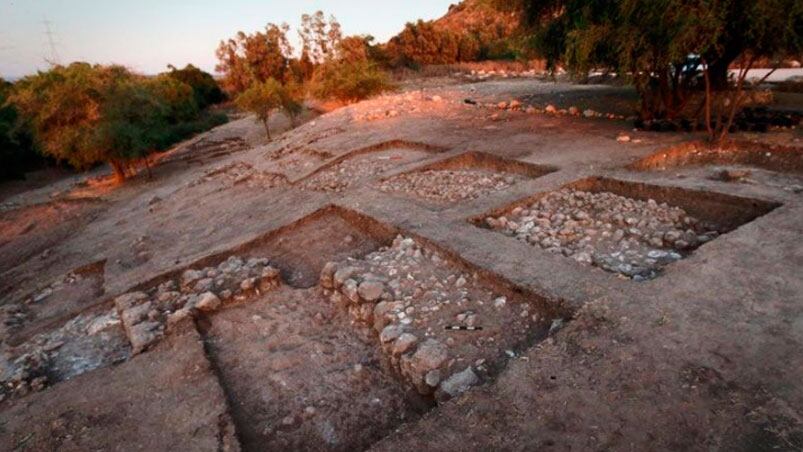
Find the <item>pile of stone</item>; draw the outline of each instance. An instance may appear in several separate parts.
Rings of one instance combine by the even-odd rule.
[[[280,283],[280,272],[270,265],[267,258],[251,258],[246,261],[236,256],[232,256],[216,267],[209,267],[198,270],[192,269],[186,270],[178,281],[168,280],[149,292],[130,292],[116,298],[114,302],[134,354],[142,352],[161,338],[170,326],[199,312],[211,312],[217,310],[225,303],[244,302],[253,297],[277,287]]]
[[[220,181],[225,185],[229,187],[243,184],[249,188],[270,188],[287,185],[288,181],[285,175],[276,173],[261,171],[254,168],[251,164],[241,161],[236,161],[205,172],[205,174],[191,184],[192,186],[215,180]]]
[[[482,170],[427,170],[402,174],[386,179],[379,184],[379,189],[384,192],[400,192],[414,195],[431,201],[448,203],[477,198],[492,192],[503,190],[511,186],[521,179],[517,176]]]
[[[562,189],[550,193],[528,206],[515,208],[506,215],[486,218],[486,225],[493,229],[553,253],[568,256],[583,264],[593,265],[638,280],[654,278],[661,267],[680,259],[694,248],[718,236],[717,227],[690,216],[682,209],[652,200],[642,201],[607,192],[594,193],[569,189]]]
[[[623,115],[608,113],[598,112],[592,109],[588,109],[582,110],[574,105],[567,108],[559,108],[552,104],[548,104],[542,108],[536,105],[523,103],[516,99],[509,101],[492,102],[486,103],[478,103],[467,98],[464,103],[472,105],[479,105],[486,108],[494,110],[515,111],[520,111],[529,114],[544,114],[558,116],[571,116],[589,118],[602,118],[614,120],[619,120],[628,119]],[[491,118],[498,118],[498,114],[494,113]]]
[[[472,70],[467,72],[453,74],[459,77],[463,77],[471,81],[483,81],[494,78],[541,78],[547,75],[546,71],[538,71],[534,69],[523,71],[510,71],[502,69],[504,70]]]
[[[419,245],[415,240],[398,236],[390,247],[383,248],[360,259],[351,259],[338,263],[328,263],[321,272],[320,284],[331,301],[347,310],[354,322],[374,331],[390,366],[404,382],[425,395],[433,395],[440,400],[456,396],[487,377],[490,363],[502,357],[510,356],[543,321],[528,303],[510,300],[491,291],[482,284],[476,274],[467,274],[456,269],[439,254]],[[450,327],[461,327],[462,331],[455,331]]]

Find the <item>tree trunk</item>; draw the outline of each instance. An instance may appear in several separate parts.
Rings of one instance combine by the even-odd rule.
[[[124,165],[121,161],[117,160],[111,160],[109,163],[113,170],[114,175],[117,183],[121,183],[125,181],[126,175]]]
[[[272,140],[269,127],[269,116],[263,120],[263,124],[265,128],[268,140],[270,141]]]

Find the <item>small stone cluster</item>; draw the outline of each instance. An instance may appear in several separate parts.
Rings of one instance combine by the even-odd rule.
[[[542,108],[531,104],[524,104],[520,101],[515,99],[510,101],[501,101],[497,103],[488,103],[478,104],[468,99],[464,103],[481,106],[491,109],[511,111],[521,111],[530,114],[545,114],[559,116],[570,116],[590,118],[602,118],[614,120],[622,120],[627,118],[623,115],[611,113],[604,113],[589,109],[582,110],[575,106],[571,106],[567,108],[559,108],[552,104],[548,104]],[[499,118],[497,114],[492,114],[491,119]]]
[[[477,198],[492,192],[504,190],[517,182],[521,178],[513,175],[496,173],[482,170],[426,170],[402,174],[386,179],[379,184],[379,189],[384,192],[401,192],[414,195],[431,201],[448,203]]]
[[[439,254],[420,245],[412,239],[398,236],[390,247],[383,248],[360,259],[350,259],[344,262],[326,264],[320,276],[321,287],[332,302],[346,309],[354,321],[374,331],[391,368],[408,384],[424,395],[431,394],[441,400],[456,396],[481,381],[488,371],[487,362],[513,354],[513,349],[543,322],[528,303],[513,302],[485,288],[476,274],[470,275],[457,270]],[[452,331],[446,328],[455,326],[479,329],[472,331]]]
[[[271,188],[286,185],[288,181],[286,177],[281,174],[256,170],[251,164],[241,161],[236,161],[205,172],[205,174],[191,184],[196,185],[215,180],[221,181],[228,187],[244,184],[249,188]]]
[[[472,70],[469,72],[456,73],[455,76],[466,78],[470,81],[484,81],[496,77],[505,79],[508,78],[528,78],[545,77],[548,73],[545,71],[540,71],[533,69],[522,71],[510,71],[502,69],[503,70]]]
[[[198,270],[190,269],[185,271],[178,282],[171,279],[148,292],[130,292],[117,297],[114,301],[125,331],[131,344],[133,354],[140,353],[164,336],[166,330],[172,325],[199,312],[213,312],[226,303],[244,302],[254,295],[273,289],[280,284],[280,275],[278,270],[270,266],[267,258],[251,258],[246,261],[236,256],[232,256],[216,267],[208,267]]]
[[[569,189],[562,189],[550,193],[528,206],[515,208],[506,215],[486,218],[485,222],[488,227],[556,254],[562,254],[584,264],[592,264],[607,270],[638,280],[654,278],[661,267],[682,258],[683,254],[718,236],[715,225],[708,224],[688,215],[683,209],[652,200],[642,201],[607,192],[594,193]]]

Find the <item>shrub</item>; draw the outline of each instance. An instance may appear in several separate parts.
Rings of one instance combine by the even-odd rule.
[[[311,82],[311,94],[317,98],[323,100],[332,99],[347,102],[358,101],[389,90],[394,89],[387,74],[378,68],[376,64],[366,60],[356,61],[332,61],[325,63],[317,68]]]

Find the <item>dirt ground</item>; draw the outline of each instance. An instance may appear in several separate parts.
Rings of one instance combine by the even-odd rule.
[[[160,157],[150,180],[144,173],[121,186],[111,186],[105,167],[84,175],[0,187],[0,450],[803,450],[803,144],[800,129],[777,129],[765,134],[737,134],[739,150],[701,155],[689,142],[702,138],[691,134],[640,132],[622,119],[633,96],[626,88],[555,83],[525,78],[468,83],[464,80],[430,81],[308,119],[292,131],[277,117],[275,141],[267,143],[253,118],[238,119],[186,142]],[[635,280],[483,226],[486,217],[498,218],[562,188],[615,194],[624,206],[666,204],[723,227],[716,237],[694,245],[650,279]],[[196,284],[224,298],[212,281],[232,257],[264,258],[280,272],[280,286],[262,287],[243,279],[239,302],[197,303],[193,309],[141,312],[137,321],[167,318],[162,339],[140,352],[131,348],[130,313],[121,308],[119,296],[141,291],[154,302],[166,280],[186,280],[187,270],[209,269]],[[593,218],[562,218],[549,213],[546,233],[560,236],[605,226]],[[546,104],[603,112],[603,116],[543,112]],[[657,224],[639,216],[639,234]],[[650,236],[660,252],[667,243]]]

